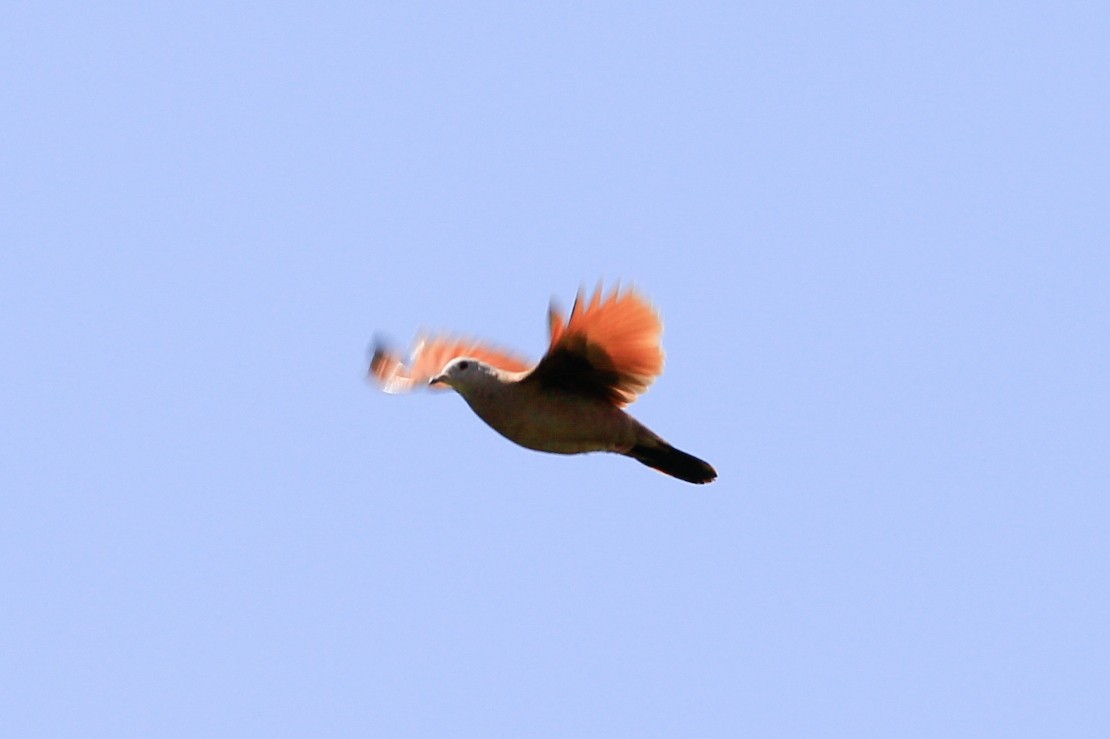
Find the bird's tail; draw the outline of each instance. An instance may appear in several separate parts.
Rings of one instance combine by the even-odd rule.
[[[626,454],[640,462],[659,471],[690,483],[701,484],[713,481],[718,475],[713,467],[703,460],[680,450],[657,438],[645,443],[636,444]]]

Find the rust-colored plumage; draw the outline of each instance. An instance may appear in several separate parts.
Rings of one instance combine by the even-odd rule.
[[[631,456],[647,465],[690,482],[705,483],[717,477],[709,464],[673,447],[621,410],[642,394],[663,371],[664,355],[661,345],[662,322],[652,305],[635,290],[614,288],[606,295],[600,285],[588,301],[580,290],[568,319],[552,305],[549,314],[550,341],[546,354],[535,364],[476,340],[436,334],[419,340],[408,365],[383,347],[376,348],[369,371],[387,393],[406,392],[420,386],[456,389],[486,423],[514,442],[533,449],[559,453],[610,451]]]
[[[551,384],[576,383],[586,391],[605,397],[620,407],[628,405],[646,390],[663,369],[664,355],[661,345],[662,323],[657,313],[648,301],[632,289],[623,293],[614,288],[605,299],[600,285],[588,303],[583,300],[583,292],[579,292],[567,322],[553,306],[549,312],[550,344],[547,353],[534,372]]]
[[[633,402],[663,372],[664,354],[661,347],[662,322],[651,304],[635,290],[614,288],[606,298],[600,286],[589,301],[579,292],[568,321],[553,305],[549,311],[550,347],[539,363],[535,364],[479,340],[440,334],[418,339],[409,367],[384,348],[377,348],[371,362],[371,372],[388,392],[405,392],[429,383],[451,360],[462,357],[477,359],[508,373],[530,373],[521,379],[563,389],[606,398],[623,407]],[[443,383],[434,383],[436,389],[447,389]]]

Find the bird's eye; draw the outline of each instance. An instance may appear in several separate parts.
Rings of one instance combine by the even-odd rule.
[[[467,370],[469,366],[469,362],[465,361],[460,361],[457,366],[460,371],[465,371]]]

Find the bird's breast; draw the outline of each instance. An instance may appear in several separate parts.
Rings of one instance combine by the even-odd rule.
[[[531,449],[553,453],[570,454],[594,451],[626,451],[636,443],[635,420],[608,402],[563,393],[539,390],[517,384],[502,387],[498,392],[464,396],[471,407],[489,426],[513,442]]]

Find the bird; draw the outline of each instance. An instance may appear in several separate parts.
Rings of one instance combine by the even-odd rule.
[[[375,344],[368,375],[387,393],[403,393],[422,387],[454,390],[486,424],[511,441],[528,449],[566,455],[601,451],[628,456],[656,470],[689,483],[710,483],[718,476],[712,465],[670,444],[623,410],[645,392],[662,371],[665,357],[661,346],[662,322],[654,306],[635,288],[614,287],[606,294],[601,283],[589,298],[580,288],[568,318],[551,302],[548,314],[549,347],[537,364],[489,343],[469,337],[442,333],[419,336],[407,363],[379,339]]]

